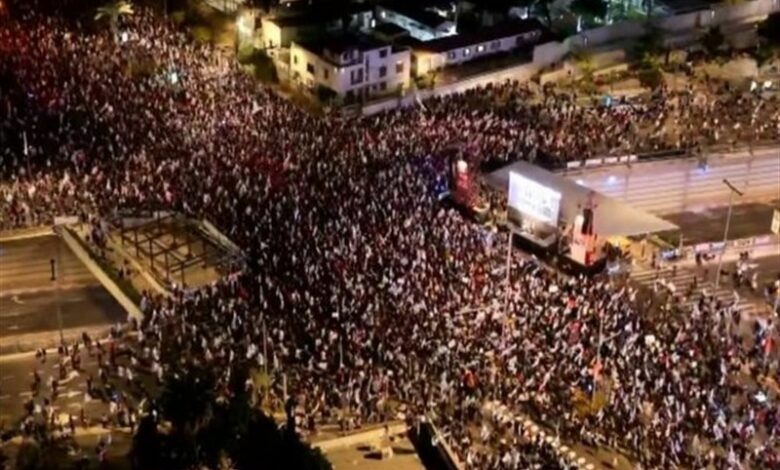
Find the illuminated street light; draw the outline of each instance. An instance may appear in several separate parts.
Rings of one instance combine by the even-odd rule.
[[[736,188],[726,179],[723,179],[723,183],[728,187],[730,192],[729,199],[728,211],[724,233],[723,245],[720,251],[717,270],[716,269],[715,288],[719,288],[724,251],[725,253],[732,213],[733,203],[733,198],[736,193],[740,197],[745,194]]]

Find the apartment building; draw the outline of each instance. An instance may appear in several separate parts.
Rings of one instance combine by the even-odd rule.
[[[324,40],[305,42],[293,42],[290,48],[290,76],[292,82],[313,91],[321,87],[331,90],[348,102],[360,101],[375,96],[404,91],[409,87],[410,77],[411,55],[409,48],[401,48],[364,35],[350,34]]]

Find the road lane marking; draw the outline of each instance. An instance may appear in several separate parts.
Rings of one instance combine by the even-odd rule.
[[[15,377],[12,375],[8,375],[0,378],[0,381],[6,381],[11,380]]]
[[[0,400],[5,400],[11,398],[11,395],[0,395]]]
[[[18,295],[15,295],[11,297],[11,300],[17,304],[22,305],[23,305],[26,303],[20,300]]]
[[[82,394],[83,392],[78,391],[74,390],[72,390],[60,395],[62,397],[69,398],[67,399],[73,398]]]

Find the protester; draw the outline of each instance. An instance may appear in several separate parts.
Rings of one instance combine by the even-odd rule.
[[[108,345],[84,336],[82,349],[61,350],[61,371],[69,362],[77,375],[81,354],[96,354],[100,375],[88,380],[87,396],[108,403],[104,426],[132,426],[142,406],[156,400],[142,376],[161,384],[174,367],[205,363],[219,372],[218,391],[225,387],[235,367],[248,364],[272,374],[272,401],[294,396],[301,423],[340,422],[345,429],[398,416],[426,416],[440,424],[445,437],[469,468],[570,468],[574,464],[545,441],[530,435],[519,417],[529,415],[570,439],[592,440],[628,452],[651,468],[710,464],[736,469],[734,462],[777,465],[778,399],[759,379],[777,375],[776,325],[735,315],[735,309],[704,294],[690,313],[673,300],[646,305],[632,287],[552,273],[533,260],[514,258],[507,293],[503,235],[473,224],[439,202],[435,187],[449,168],[445,150],[456,144],[474,167],[489,159],[560,162],[592,156],[696,147],[731,140],[777,138],[780,121],[778,99],[751,94],[664,91],[610,107],[580,105],[576,97],[544,91],[540,96],[513,82],[426,101],[423,106],[357,119],[311,115],[246,76],[218,50],[195,43],[142,7],[122,25],[118,44],[109,32],[89,33],[81,26],[11,1],[11,19],[0,24],[0,131],[2,167],[0,229],[51,223],[54,215],[75,214],[93,227],[92,239],[100,244],[119,210],[172,210],[212,221],[247,253],[247,266],[200,290],[177,287],[172,299],[143,296],[144,322],[130,327],[136,338],[120,338]],[[23,429],[29,429],[41,413],[48,419],[57,396],[57,380],[44,387],[36,373],[33,390],[44,389],[30,405]],[[607,404],[591,417],[576,410],[577,396],[608,395]]]

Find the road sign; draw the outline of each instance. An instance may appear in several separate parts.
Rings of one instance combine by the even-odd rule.
[[[780,235],[780,209],[775,209],[773,215],[771,226],[771,230],[774,234],[779,235]]]

